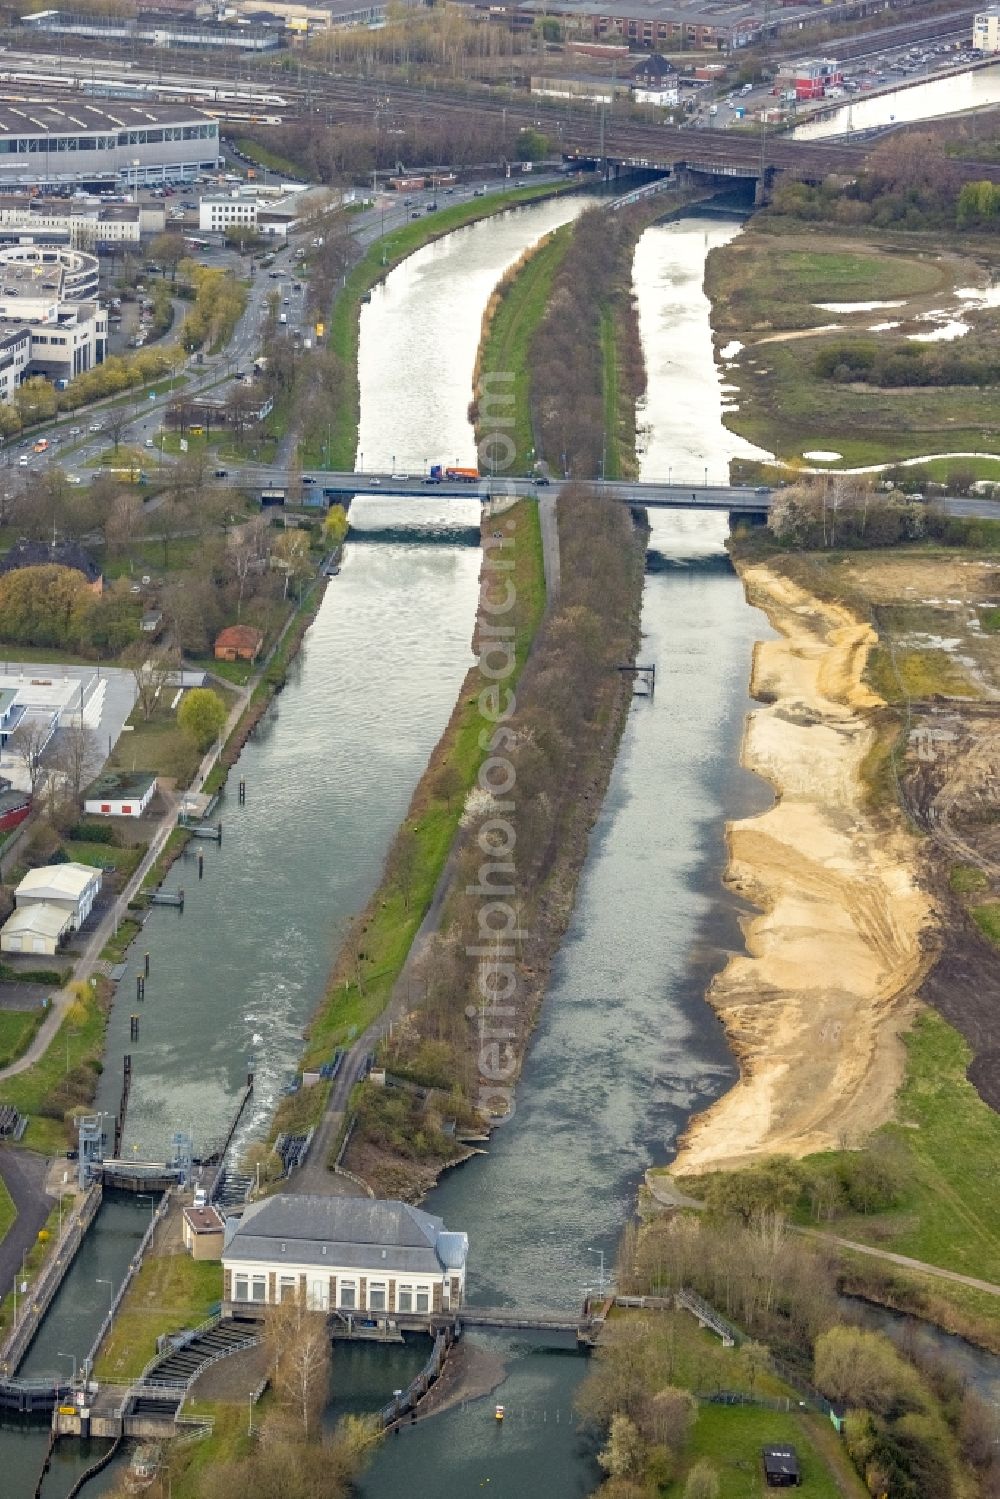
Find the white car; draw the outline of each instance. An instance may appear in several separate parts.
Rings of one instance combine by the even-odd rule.
[[[90,433],[96,433],[102,431],[103,423],[98,422],[90,424],[89,429]]]
[[[146,438],[144,445],[148,450],[154,448],[155,444],[153,438]]]
[[[18,462],[20,467],[27,467],[29,464],[29,456],[26,454],[22,454],[19,458]]]
[[[80,485],[84,482],[79,474],[69,474],[67,477],[69,484],[76,486]]]
[[[81,435],[82,431],[80,427],[75,426],[69,429],[69,435],[73,437]]]

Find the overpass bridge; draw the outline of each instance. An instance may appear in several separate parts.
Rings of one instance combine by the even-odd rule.
[[[265,506],[333,504],[364,494],[396,499],[437,497],[460,500],[487,500],[537,494],[546,487],[556,496],[570,482],[594,483],[611,499],[632,505],[664,508],[714,510],[737,514],[765,515],[771,504],[772,491],[765,486],[735,485],[684,481],[539,481],[528,478],[482,478],[479,482],[431,481],[424,475],[396,472],[360,472],[312,470],[296,471],[274,468],[240,468],[217,473],[217,481],[258,494]]]

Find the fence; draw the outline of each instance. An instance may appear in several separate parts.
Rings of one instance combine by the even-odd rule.
[[[39,1276],[26,1295],[21,1316],[0,1350],[0,1376],[15,1372],[38,1330],[42,1319],[63,1279],[102,1200],[102,1189],[98,1184],[89,1188],[82,1201],[73,1209],[67,1222]]]
[[[404,1391],[381,1409],[375,1417],[382,1429],[389,1427],[408,1411],[413,1410],[440,1374],[446,1358],[451,1339],[447,1331],[442,1330],[437,1333],[432,1351],[426,1363]]]
[[[344,1133],[333,1167],[334,1173],[343,1177],[361,1188],[369,1198],[374,1198],[375,1194],[372,1188],[364,1179],[347,1169],[343,1167],[341,1163],[351,1139],[357,1122],[356,1116],[351,1116]]]
[[[92,1368],[101,1344],[110,1330],[115,1315],[132,1281],[142,1264],[144,1255],[152,1242],[157,1228],[166,1216],[170,1206],[170,1194],[168,1190],[163,1196],[130,1262],[125,1276],[114,1297],[92,1345],[84,1361],[85,1371]]]

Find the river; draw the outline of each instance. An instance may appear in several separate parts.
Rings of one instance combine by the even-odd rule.
[[[795,139],[820,139],[897,123],[937,118],[983,108],[1000,102],[1000,67],[992,65],[869,97],[861,95],[821,118],[803,123],[791,131]]]
[[[609,1267],[647,1166],[668,1161],[688,1118],[733,1084],[737,1072],[720,1027],[703,996],[708,979],[740,940],[736,903],[721,889],[725,821],[766,807],[770,793],[737,765],[753,641],[768,631],[763,617],[748,607],[724,551],[726,517],[653,513],[642,614],[643,658],[658,664],[655,699],[635,701],[591,843],[569,932],[557,961],[518,1091],[514,1120],[495,1132],[488,1152],[445,1177],[425,1205],[470,1234],[470,1297],[481,1304],[578,1305],[585,1287],[599,1285],[601,1254]],[[403,1432],[382,1447],[361,1487],[368,1499],[389,1499],[409,1487],[451,1498],[488,1482],[493,1499],[530,1495],[574,1499],[595,1487],[599,1476],[590,1449],[567,1419],[587,1360],[550,1340],[474,1335],[508,1364],[496,1397],[509,1413],[498,1434],[490,1400],[455,1408]],[[636,253],[634,280],[648,370],[642,476],[718,477],[747,446],[722,426],[723,391],[714,361],[702,280],[706,250],[738,233],[739,223],[690,217],[646,231]]]

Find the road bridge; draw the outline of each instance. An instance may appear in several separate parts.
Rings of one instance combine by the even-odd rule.
[[[395,499],[438,497],[449,499],[489,499],[524,495],[535,496],[543,486],[557,493],[571,481],[483,477],[479,482],[455,481],[432,481],[425,476],[399,472],[297,471],[263,467],[233,469],[217,475],[218,481],[256,493],[267,505],[332,503],[359,495],[380,495]],[[592,481],[610,498],[629,504],[667,508],[699,509],[763,515],[770,507],[772,491],[765,487],[673,481]]]

